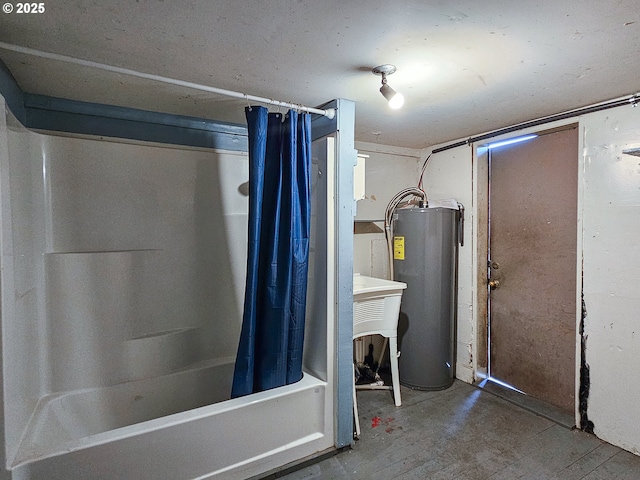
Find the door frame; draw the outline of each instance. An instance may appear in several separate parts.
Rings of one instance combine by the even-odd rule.
[[[472,151],[473,173],[473,197],[474,205],[473,227],[476,234],[476,247],[474,252],[473,271],[475,295],[474,315],[475,319],[475,333],[473,357],[473,369],[476,382],[484,380],[487,376],[489,356],[488,304],[489,300],[487,270],[487,265],[489,244],[488,239],[489,220],[488,216],[489,194],[489,152],[486,145],[498,141],[533,133],[548,133],[578,125],[578,151],[576,151],[578,171],[576,241],[576,290],[575,371],[575,401],[574,410],[575,424],[580,425],[579,401],[581,354],[581,340],[580,327],[582,319],[582,300],[583,214],[584,175],[583,132],[578,117],[520,130],[494,137],[482,144],[474,144]]]

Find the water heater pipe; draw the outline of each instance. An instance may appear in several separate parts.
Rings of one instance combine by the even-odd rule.
[[[425,191],[416,187],[409,187],[397,193],[390,201],[385,210],[385,220],[384,224],[385,232],[385,236],[387,244],[389,275],[390,280],[394,280],[393,257],[393,226],[392,228],[393,215],[395,211],[399,206],[404,198],[411,196],[420,199],[420,206],[424,207],[428,206],[428,199]]]

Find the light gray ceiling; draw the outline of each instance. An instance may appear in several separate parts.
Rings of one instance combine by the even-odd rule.
[[[45,0],[45,14],[0,14],[0,41],[244,93],[313,106],[340,97],[356,101],[356,140],[421,148],[640,91],[640,0],[487,0],[429,1],[409,0],[199,0]],[[24,91],[76,99],[243,123],[246,102],[0,49],[0,55]],[[399,71],[389,78],[389,85],[405,94],[407,104],[400,110],[391,112],[378,90],[381,80],[369,70],[382,62],[395,64]]]

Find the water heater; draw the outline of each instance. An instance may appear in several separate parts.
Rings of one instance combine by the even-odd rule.
[[[434,208],[410,208],[397,210],[394,219],[393,253],[394,280],[406,283],[407,287],[402,296],[398,326],[399,356],[399,377],[402,384],[411,388],[422,390],[437,390],[449,388],[455,377],[456,312],[457,308],[457,264],[458,244],[462,239],[462,206],[458,209],[440,207]]]

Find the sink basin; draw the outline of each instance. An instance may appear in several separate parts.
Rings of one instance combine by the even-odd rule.
[[[358,274],[354,274],[353,280],[354,324],[354,339],[363,335],[380,334],[387,337],[396,336],[397,325],[401,299],[403,290],[407,288],[406,283],[371,277]]]

